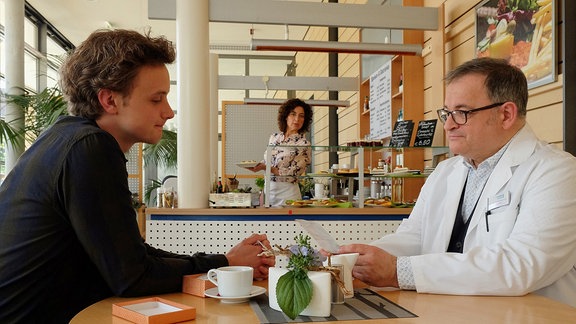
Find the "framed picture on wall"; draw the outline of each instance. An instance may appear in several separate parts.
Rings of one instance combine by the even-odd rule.
[[[556,21],[555,14],[556,0],[485,0],[476,6],[476,56],[502,58],[508,60],[511,64],[521,68],[527,78],[529,89],[556,81]]]

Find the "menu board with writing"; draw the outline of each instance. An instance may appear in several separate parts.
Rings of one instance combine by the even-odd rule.
[[[392,136],[391,95],[391,63],[387,62],[370,76],[370,96],[369,100],[370,112],[370,139],[380,139]]]
[[[402,121],[397,121],[395,124],[394,129],[392,133],[392,137],[390,142],[390,146],[395,147],[409,147],[412,135],[414,124],[413,120],[404,120]]]
[[[429,147],[432,145],[432,141],[434,136],[435,129],[437,122],[437,118],[432,120],[423,120],[418,123],[418,127],[414,144],[415,147]]]

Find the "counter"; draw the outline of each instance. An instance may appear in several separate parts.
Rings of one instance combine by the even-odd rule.
[[[293,221],[297,218],[316,221],[321,224],[340,244],[355,243],[368,243],[377,239],[384,235],[394,232],[402,220],[410,214],[412,208],[307,208],[218,208],[190,209],[146,208],[146,241],[153,246],[176,253],[182,253],[189,254],[197,252],[216,253],[225,253],[238,242],[253,233],[266,233],[272,244],[277,244],[283,246],[293,244],[295,236],[303,232],[300,226]]]

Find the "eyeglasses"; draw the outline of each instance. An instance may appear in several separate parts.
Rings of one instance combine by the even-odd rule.
[[[467,110],[458,110],[450,111],[445,108],[439,109],[437,111],[438,116],[443,123],[445,123],[449,115],[451,115],[454,122],[458,125],[463,125],[467,123],[468,118],[468,114],[497,107],[502,105],[506,102],[500,102],[473,109]]]

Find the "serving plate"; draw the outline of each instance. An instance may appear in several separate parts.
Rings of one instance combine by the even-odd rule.
[[[260,162],[240,162],[235,164],[238,166],[244,168],[252,168],[256,166]]]

